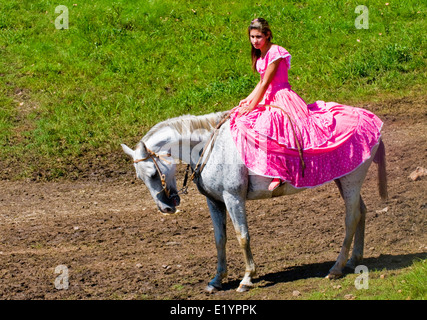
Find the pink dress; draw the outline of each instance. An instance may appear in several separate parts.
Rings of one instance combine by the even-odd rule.
[[[262,79],[269,64],[282,57],[278,69],[261,102],[254,110],[244,116],[238,116],[238,106],[231,111],[230,126],[233,139],[245,165],[254,173],[263,176],[274,178],[279,178],[298,188],[315,187],[343,176],[354,170],[370,157],[372,148],[378,143],[381,135],[382,121],[375,115],[369,111],[332,102],[317,101],[308,105],[292,90],[288,80],[288,70],[290,66],[291,55],[283,48],[277,45],[272,45],[264,58],[259,58],[256,65]]]

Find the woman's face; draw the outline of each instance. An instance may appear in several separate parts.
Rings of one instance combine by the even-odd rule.
[[[265,35],[260,31],[256,29],[252,29],[251,31],[250,29],[250,36],[249,34],[251,44],[253,45],[255,49],[260,49],[260,50],[266,45],[268,41],[268,37]]]

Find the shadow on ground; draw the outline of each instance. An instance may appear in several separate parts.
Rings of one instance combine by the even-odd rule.
[[[292,282],[298,280],[313,278],[322,278],[327,275],[330,268],[334,265],[335,261],[324,261],[326,262],[308,264],[290,267],[282,271],[266,274],[259,277],[253,280],[254,284],[262,282],[260,283],[264,283],[256,286],[260,288],[273,286],[280,283]],[[388,254],[364,259],[362,264],[367,266],[371,271],[380,270],[396,270],[408,267],[416,260],[422,260],[427,258],[427,252],[419,253],[395,255]],[[239,284],[241,280],[234,280],[223,284],[223,290],[235,289]],[[344,271],[344,276],[355,271],[347,268]]]

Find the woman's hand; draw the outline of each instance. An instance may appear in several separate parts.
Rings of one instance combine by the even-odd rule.
[[[239,106],[239,111],[238,116],[240,116],[250,113],[254,108],[247,104],[246,104]]]
[[[245,99],[244,99],[240,101],[238,106],[241,107],[246,105],[247,107],[249,104],[249,102],[247,98]]]
[[[239,103],[239,111],[238,116],[249,113],[254,108],[250,108],[250,100],[249,102],[247,98],[242,100]]]

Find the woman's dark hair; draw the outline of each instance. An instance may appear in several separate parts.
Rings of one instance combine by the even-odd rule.
[[[267,40],[270,41],[272,40],[273,36],[268,23],[265,19],[261,18],[258,18],[253,20],[248,28],[248,34],[250,38],[250,32],[255,29],[261,32],[266,36],[268,36]],[[254,48],[252,44],[251,45],[252,49],[251,52],[252,64],[252,68],[255,72],[256,70],[256,63],[257,59],[261,56],[261,50],[257,49]]]

